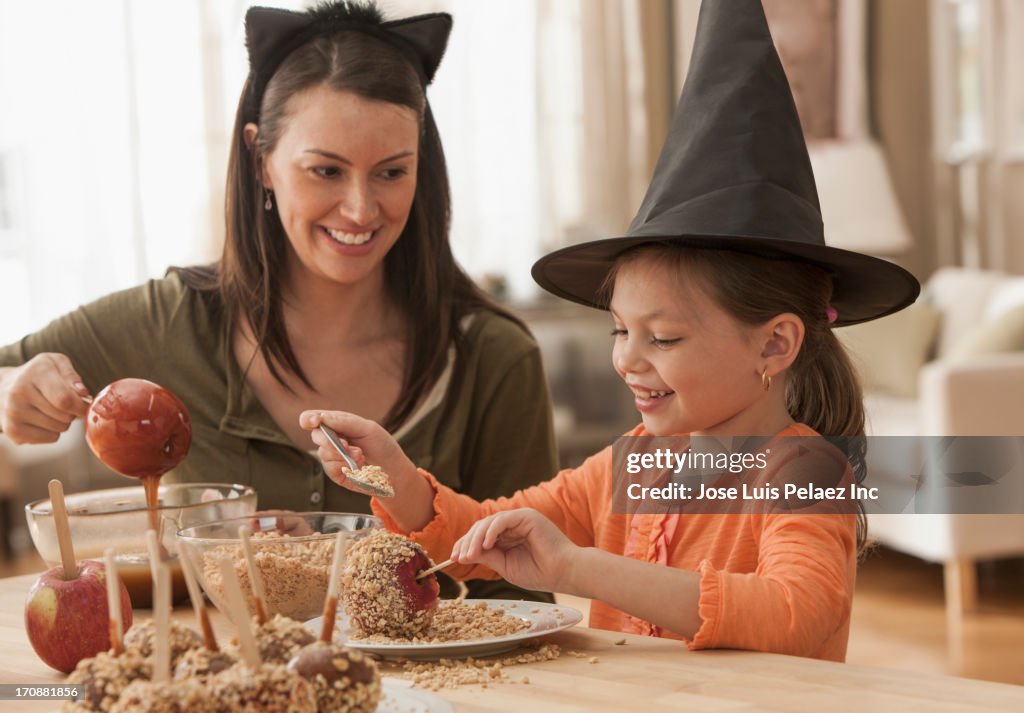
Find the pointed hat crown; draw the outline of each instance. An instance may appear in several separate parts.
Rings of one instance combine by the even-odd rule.
[[[829,270],[833,277],[833,304],[838,314],[837,325],[858,323],[896,311],[915,301],[921,286],[909,272],[885,260],[827,246],[812,169],[792,94],[759,0],[705,0],[701,6],[696,39],[687,78],[648,191],[625,236],[570,246],[541,258],[532,269],[538,284],[557,295],[586,305],[604,308],[598,292],[616,258],[627,249],[648,242],[670,240],[695,247],[730,249],[771,258],[804,260]]]

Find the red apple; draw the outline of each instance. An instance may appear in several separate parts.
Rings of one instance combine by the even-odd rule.
[[[86,417],[86,438],[93,452],[106,465],[117,472],[130,477],[141,478],[160,476],[180,463],[187,453],[191,442],[191,420],[185,405],[171,392],[152,382],[141,379],[128,378],[113,382],[102,390],[93,402]]]
[[[417,580],[416,575],[420,572],[433,566],[433,564],[423,551],[417,546],[415,554],[409,559],[397,565],[395,572],[395,579],[405,601],[408,614],[413,617],[417,612],[435,609],[438,603],[439,591],[439,585],[436,575],[432,574]]]
[[[63,579],[63,567],[59,565],[42,574],[33,584],[28,594],[25,609],[25,625],[29,640],[38,656],[49,666],[65,673],[71,672],[79,661],[111,648],[105,569],[103,562],[87,560],[78,563],[79,576],[70,580]],[[132,605],[123,582],[119,582],[123,623],[126,631],[132,622]]]
[[[359,636],[383,635],[398,638],[415,638],[428,630],[438,603],[439,585],[436,576],[432,574],[417,580],[417,573],[432,566],[431,562],[419,545],[402,536],[381,529],[357,539],[347,552],[345,567],[342,578],[344,607]]]

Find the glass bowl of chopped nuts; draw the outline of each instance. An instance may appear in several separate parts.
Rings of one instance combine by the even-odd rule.
[[[215,521],[179,530],[177,534],[180,556],[187,558],[203,589],[217,608],[224,612],[227,608],[219,561],[225,558],[231,562],[252,616],[256,614],[255,599],[239,534],[239,527],[246,526],[252,531],[251,540],[254,560],[262,582],[268,617],[278,614],[303,622],[323,613],[337,532],[346,531],[351,539],[361,537],[384,525],[378,518],[365,514],[326,512],[263,511],[249,516]]]

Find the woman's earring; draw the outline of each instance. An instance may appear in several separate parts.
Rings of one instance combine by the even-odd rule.
[[[767,375],[767,371],[766,367],[762,370],[761,378],[762,386],[766,392],[770,390],[771,383],[772,377]]]
[[[268,189],[264,189],[265,196],[264,209],[269,212],[273,209],[272,196],[272,191]]]

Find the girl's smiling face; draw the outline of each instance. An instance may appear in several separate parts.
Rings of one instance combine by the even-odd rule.
[[[614,321],[613,366],[632,391],[646,429],[652,435],[693,433],[739,435],[756,435],[766,430],[774,433],[779,421],[778,409],[768,403],[779,401],[781,387],[769,400],[759,377],[765,364],[764,329],[741,324],[711,299],[702,287],[700,275],[681,274],[646,256],[624,263],[616,274],[610,308]]]
[[[353,284],[370,275],[382,275],[383,259],[404,230],[415,195],[420,127],[415,111],[404,106],[368,100],[348,91],[338,91],[322,85],[306,90],[290,99],[286,127],[273,151],[263,159],[264,186],[274,192],[274,199],[290,245],[291,271],[301,270],[304,277],[322,277],[338,283]]]

